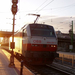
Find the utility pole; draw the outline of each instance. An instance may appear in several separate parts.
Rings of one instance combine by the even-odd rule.
[[[72,22],[72,29],[71,40],[72,50],[73,52],[73,20]]]
[[[14,35],[14,30],[15,20],[15,16],[17,12],[17,6],[18,0],[12,0],[12,6],[11,10],[13,15],[13,23],[12,36],[12,42],[10,43],[10,47],[12,50],[11,54],[10,59],[9,67],[15,67],[14,60],[13,48],[14,50],[15,48]]]
[[[73,22],[72,20],[71,30],[70,28],[69,33],[71,37],[71,44],[70,47],[72,53],[73,51]]]

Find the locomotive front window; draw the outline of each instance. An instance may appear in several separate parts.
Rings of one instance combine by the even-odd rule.
[[[50,37],[55,37],[55,35],[54,30],[52,26],[50,27],[49,25],[49,27],[45,25],[46,26],[41,25],[43,26],[37,25],[39,26],[30,26],[31,36],[37,36]]]

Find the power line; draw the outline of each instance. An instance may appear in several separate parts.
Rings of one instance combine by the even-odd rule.
[[[45,10],[56,9],[64,8],[68,7],[75,6],[75,3],[72,4],[60,7],[53,8],[47,9],[43,9]],[[74,4],[74,5],[73,6],[73,4]]]
[[[44,4],[46,4],[44,3],[48,0],[46,0],[35,10],[37,10]]]
[[[47,6],[55,0],[50,1],[47,5],[46,5],[38,11],[35,13],[37,13],[43,9]]]

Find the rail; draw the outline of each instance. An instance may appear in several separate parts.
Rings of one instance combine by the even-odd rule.
[[[64,62],[66,61],[70,63],[72,63],[69,65],[73,68],[75,68],[75,53],[73,53],[67,52],[69,53],[65,52],[67,53],[62,52],[58,52],[59,54],[59,58],[61,58],[62,62],[62,64],[66,64]],[[67,60],[68,60],[69,61],[67,61]],[[67,65],[68,65],[68,64],[67,63]]]

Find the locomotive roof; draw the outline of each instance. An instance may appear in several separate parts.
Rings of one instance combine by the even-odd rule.
[[[46,24],[34,23],[32,23],[30,24],[29,25],[35,24],[36,25],[43,25],[52,26],[47,24]]]
[[[44,25],[53,27],[53,26],[46,24],[35,23],[32,23],[24,25],[21,29],[22,29],[28,26],[29,25],[35,25],[33,24],[38,25]],[[17,30],[16,32],[20,31],[21,30]]]

